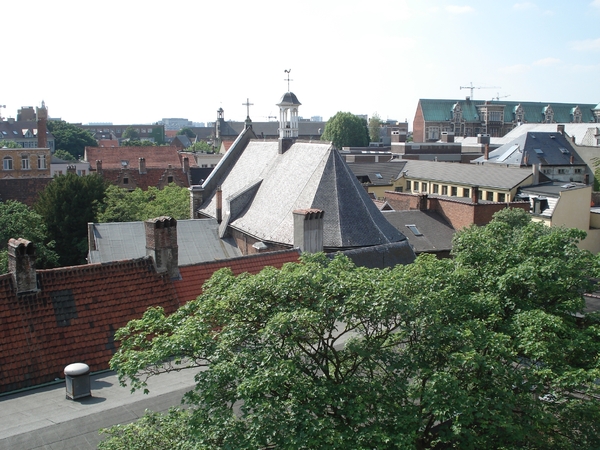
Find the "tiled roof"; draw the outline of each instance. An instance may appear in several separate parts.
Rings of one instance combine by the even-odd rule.
[[[496,102],[492,101],[489,105],[504,105],[504,122],[511,122],[516,120],[515,113],[516,109],[520,105],[524,112],[524,120],[528,123],[540,123],[545,121],[544,112],[546,107],[551,106],[554,113],[553,121],[560,123],[568,123],[573,121],[573,117],[572,112],[575,107],[579,106],[582,114],[581,121],[589,123],[594,121],[593,111],[596,105],[592,104],[537,102],[504,101]],[[479,117],[477,107],[484,104],[486,100],[468,100],[462,99],[458,100],[448,99],[420,99],[419,101],[425,121],[444,121],[452,119],[452,110],[455,104],[459,103],[462,109],[463,117],[467,122],[479,121]]]
[[[337,249],[370,246],[401,241],[406,238],[386,221],[340,155],[329,143],[297,141],[281,155],[278,151],[278,141],[252,140],[244,146],[244,132],[239,139],[224,156],[204,184],[205,200],[200,209],[207,216],[216,217],[216,186],[220,184],[223,194],[223,209],[226,213],[221,227],[229,226],[262,241],[288,245],[293,245],[293,210],[315,208],[325,211],[323,244],[326,249]]]
[[[119,169],[123,167],[122,161],[128,161],[128,166],[134,168],[138,166],[138,162],[141,157],[145,158],[146,168],[167,168],[170,163],[175,168],[182,168],[182,157],[179,155],[177,147],[171,146],[134,146],[132,147],[86,147],[85,152],[85,159],[94,169],[96,160],[101,160],[103,169]],[[192,157],[190,160],[190,166],[196,165]]]
[[[201,294],[203,285],[212,275],[216,271],[222,268],[229,267],[236,276],[246,272],[252,274],[259,273],[263,268],[269,266],[277,268],[281,268],[286,262],[298,262],[300,253],[297,249],[281,251],[261,253],[219,261],[208,262],[187,266],[180,266],[179,269],[181,276],[181,280],[174,281],[174,285],[180,302],[183,303],[194,299]]]
[[[228,260],[242,255],[232,239],[218,239],[218,225],[215,219],[202,219],[200,220],[177,220],[177,233],[179,265],[187,265],[216,260]],[[98,223],[92,224],[92,230],[95,249],[89,252],[89,259],[92,263],[116,261],[146,256],[146,239],[144,222],[110,223]]]
[[[570,143],[563,134],[556,132],[527,132],[514,139],[489,153],[489,159],[486,160],[483,156],[471,161],[474,163],[512,165],[520,166],[536,164],[542,164],[545,166],[557,166],[586,165],[583,161],[573,149]],[[573,162],[570,161],[573,156]]]
[[[162,306],[168,314],[179,306],[173,285],[167,277],[157,274],[150,258],[142,258],[123,262],[89,265],[37,271],[39,292],[16,295],[12,274],[0,275],[0,340],[2,347],[0,354],[0,393],[51,381],[61,376],[65,365],[76,362],[85,362],[93,372],[108,368],[108,362],[115,351],[114,332],[132,319],[140,317],[149,306]]]
[[[477,186],[485,188],[512,189],[527,180],[527,178],[532,177],[532,169],[509,168],[493,165],[481,165],[428,161],[408,160],[405,165],[403,171],[407,171],[405,176],[410,179],[420,179],[434,182],[459,184]]]

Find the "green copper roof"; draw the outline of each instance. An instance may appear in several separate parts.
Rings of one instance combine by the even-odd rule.
[[[553,121],[557,123],[569,123],[573,121],[573,117],[572,113],[578,105],[582,115],[581,122],[586,123],[594,122],[593,110],[598,109],[600,105],[590,104],[562,103],[534,102],[502,101],[488,101],[492,105],[504,105],[504,122],[511,122],[516,119],[515,112],[520,104],[524,112],[524,120],[528,123],[544,123],[544,112],[549,105],[554,113]],[[425,121],[439,121],[452,120],[452,111],[456,103],[459,103],[462,109],[464,121],[479,121],[477,106],[484,104],[486,100],[467,100],[421,99],[419,100]]]

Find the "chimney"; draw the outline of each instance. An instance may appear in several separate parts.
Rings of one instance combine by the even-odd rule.
[[[146,220],[144,223],[145,227],[146,247],[146,255],[153,257],[157,272],[162,273],[166,272],[171,279],[176,279],[180,277],[178,266],[177,220],[167,216],[162,216],[157,218]]]
[[[454,141],[454,134],[455,133],[443,131],[441,135],[441,141],[444,143],[453,143]]]
[[[221,186],[217,186],[216,195],[216,219],[219,224],[222,222],[222,193]]]
[[[584,183],[585,185],[589,185],[589,174],[585,174],[584,177]]]
[[[523,164],[524,166],[528,166],[529,164],[529,155],[527,151],[525,151],[523,160]]]
[[[538,185],[539,183],[539,175],[540,165],[538,164],[532,164],[532,172],[533,174],[532,185]]]
[[[279,146],[278,153],[281,154],[285,153],[286,151],[290,149],[294,142],[294,138],[289,138],[285,137],[287,138],[279,138]]]
[[[76,174],[76,166],[71,164],[67,165],[67,174]]]
[[[183,172],[187,174],[190,172],[189,156],[188,158],[187,156],[183,158]]]
[[[471,200],[474,205],[478,204],[479,196],[479,186],[473,186],[471,196]]]
[[[17,239],[10,238],[8,245],[8,267],[9,271],[12,275],[16,285],[17,294],[37,291],[37,283],[35,265],[36,259],[34,243],[21,238]]]
[[[323,251],[323,245],[324,211],[319,209],[302,209],[293,211],[294,230],[293,233],[293,243],[294,247],[299,248],[302,252],[315,253]]]
[[[38,148],[48,148],[47,135],[47,123],[48,113],[43,100],[41,108],[36,108],[37,122],[37,144]]]
[[[96,160],[96,171],[98,175],[102,175],[103,171],[102,170],[102,160]]]
[[[571,165],[574,164],[575,160],[574,155],[571,155],[570,158],[570,163]]]
[[[565,125],[563,124],[557,124],[557,132],[561,134],[564,134],[565,129]]]
[[[425,193],[419,195],[419,199],[418,210],[421,211],[427,211],[428,209],[427,204],[428,206],[428,195]]]
[[[480,144],[489,144],[490,142],[490,135],[488,134],[478,134],[477,137],[477,143]]]
[[[486,162],[489,158],[489,143],[485,143],[484,150],[484,160],[486,160]]]
[[[144,157],[140,157],[138,160],[139,170],[139,174],[145,174],[147,173],[145,159]]]
[[[202,205],[204,188],[200,185],[193,185],[188,188],[190,195],[190,219],[198,219],[198,214],[197,212],[201,205]]]

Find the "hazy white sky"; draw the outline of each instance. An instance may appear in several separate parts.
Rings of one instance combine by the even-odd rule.
[[[301,101],[301,117],[322,116],[325,121],[339,110],[412,122],[419,98],[465,98],[471,91],[459,87],[474,85],[474,99],[503,98],[514,101],[600,103],[600,0],[546,0],[542,1],[468,0],[291,1],[275,0],[182,1],[130,0],[91,2],[78,0],[32,1],[4,3],[0,17],[3,61],[0,78],[0,115],[14,118],[20,106],[39,106],[44,99],[51,115],[72,122],[152,123],[167,117],[182,117],[194,121],[214,121],[218,107],[224,108],[226,120],[245,120],[247,97],[252,104],[249,115],[256,122],[278,114],[277,104],[287,87],[284,70],[291,69],[291,89]]]

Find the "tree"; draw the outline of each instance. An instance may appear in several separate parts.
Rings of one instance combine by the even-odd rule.
[[[34,210],[42,217],[48,231],[48,241],[56,241],[56,250],[59,255],[59,262],[61,266],[85,264],[88,247],[87,242],[87,223],[96,221],[96,211],[105,197],[106,183],[103,178],[95,174],[81,177],[70,173],[54,178],[41,193],[38,200],[34,206]]]
[[[184,127],[177,132],[177,135],[184,135],[188,137],[190,139],[194,139],[196,136],[190,128],[186,127]]]
[[[76,158],[65,150],[61,150],[59,149],[54,152],[53,156],[62,160],[67,161],[76,161]]]
[[[135,146],[141,147],[148,146],[157,146],[159,145],[155,142],[148,140],[130,139],[124,143],[124,146],[134,147]]]
[[[131,192],[113,185],[109,186],[106,191],[106,197],[98,214],[98,222],[117,222],[140,221],[165,215],[178,219],[190,219],[189,194],[187,188],[171,184],[160,190],[155,187],[149,187],[146,192],[138,188]]]
[[[183,151],[192,152],[214,153],[214,149],[211,145],[204,141],[198,141],[194,143],[189,147],[187,148]]]
[[[128,126],[125,130],[122,135],[122,139],[137,140],[139,140],[139,134],[132,126]]]
[[[5,202],[0,202],[0,273],[8,273],[8,268],[7,247],[8,241],[12,238],[24,238],[34,243],[36,248],[36,268],[50,268],[58,266],[58,256],[54,249],[54,241],[48,241],[46,227],[41,216],[24,204],[16,201],[9,200]]]
[[[98,146],[96,141],[91,133],[75,125],[62,121],[48,121],[47,125],[48,129],[55,138],[55,150],[63,150],[69,153],[76,159],[81,159],[84,154],[85,148],[87,146]]]
[[[369,134],[370,142],[380,142],[380,130],[382,123],[380,116],[375,112],[370,119],[368,128],[369,130]]]
[[[352,147],[364,147],[369,145],[369,136],[366,121],[348,112],[339,112],[327,121],[324,131],[322,135],[322,139],[331,141],[336,148],[340,149],[347,146]]]
[[[190,408],[186,421],[194,431],[183,430],[185,441],[200,448],[287,448],[334,449],[357,448],[488,448],[493,449],[600,448],[600,404],[592,395],[599,395],[600,322],[597,316],[577,316],[572,313],[583,310],[582,293],[592,288],[590,277],[598,273],[598,260],[575,245],[585,234],[578,230],[552,228],[528,221],[518,209],[500,216],[485,227],[471,227],[456,234],[454,259],[439,260],[430,255],[420,255],[413,264],[385,270],[358,268],[342,255],[331,260],[322,254],[303,256],[300,264],[286,264],[281,270],[267,268],[257,275],[234,276],[228,268],[218,272],[205,284],[203,294],[170,316],[154,307],[116,333],[122,344],[110,363],[122,383],[129,381],[133,389],[145,388],[146,378],[170,370],[199,367],[196,388],[184,397]]]
[[[22,148],[22,146],[17,143],[18,142],[12,141],[1,140],[0,143],[0,148]]]
[[[151,133],[152,138],[153,138],[156,145],[165,145],[164,128],[162,127],[153,127]]]

